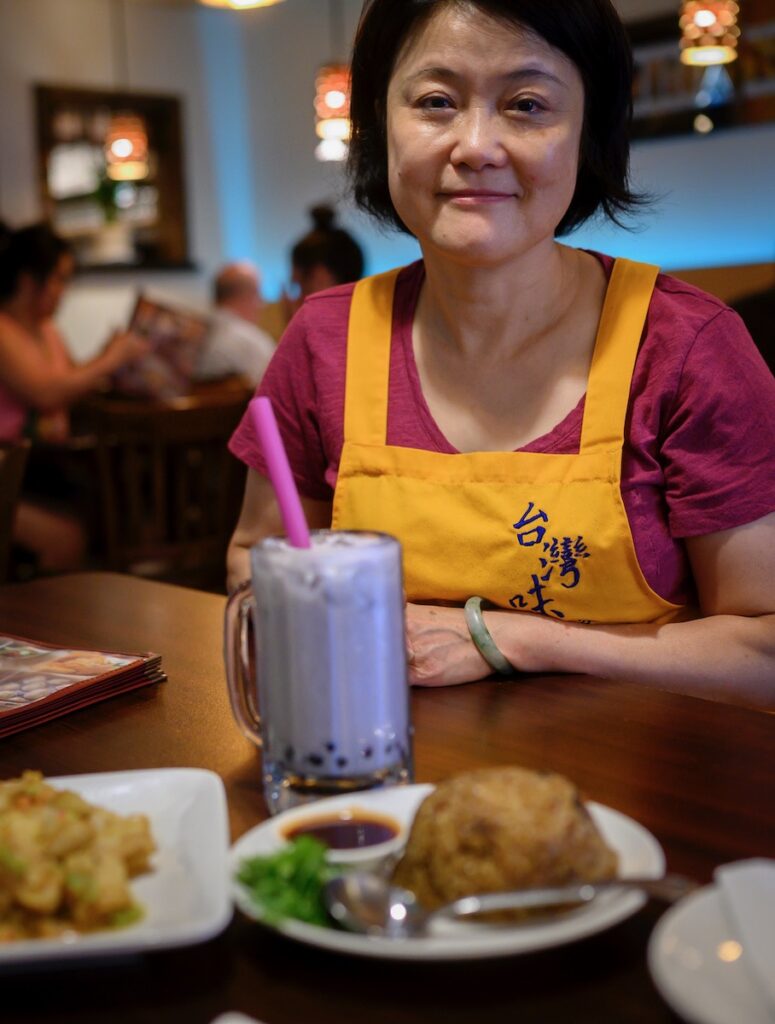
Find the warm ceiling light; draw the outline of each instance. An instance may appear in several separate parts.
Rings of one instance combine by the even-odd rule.
[[[146,126],[143,118],[131,112],[118,112],[112,116],[107,128],[104,143],[107,176],[114,180],[130,181],[144,178],[149,174],[148,155],[148,139]]]
[[[199,2],[207,6],[237,10],[245,10],[271,6],[283,2],[283,0],[199,0]]]
[[[725,64],[735,60],[737,56],[737,45],[740,31],[737,25],[738,5],[734,0],[688,0],[682,4],[679,24],[682,34],[680,42],[681,51],[680,58],[684,64],[702,66]]]
[[[347,143],[350,137],[350,68],[344,64],[329,64],[319,70],[315,83],[316,94],[314,103],[316,118],[316,135],[327,144],[317,146],[315,153],[317,159],[328,161],[341,161],[347,157]]]

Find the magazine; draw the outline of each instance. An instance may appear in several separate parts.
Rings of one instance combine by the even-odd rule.
[[[142,335],[150,341],[151,351],[142,359],[117,371],[113,379],[113,388],[122,394],[160,398],[174,398],[188,393],[195,367],[211,326],[209,317],[202,313],[186,310],[159,301],[141,292],[138,296],[127,329]]]
[[[159,655],[108,652],[58,647],[38,641],[0,633],[0,738],[126,691],[165,680]]]

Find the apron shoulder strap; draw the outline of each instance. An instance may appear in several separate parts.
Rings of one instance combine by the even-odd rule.
[[[632,373],[659,267],[620,258],[616,260],[607,289],[592,360],[586,397],[580,449],[583,453],[622,447]],[[344,441],[382,446],[386,439],[389,376],[394,294],[400,268],[360,280],[354,288],[348,327],[345,396]]]
[[[382,274],[362,279],[356,284],[353,294],[348,326],[346,368],[344,429],[344,441],[374,445],[383,445],[386,441],[390,359],[394,296],[396,280],[401,267]]]
[[[586,395],[581,437],[580,452],[586,454],[596,451],[614,449],[623,445],[626,414],[634,366],[659,267],[620,258],[615,262],[609,282],[599,324]]]

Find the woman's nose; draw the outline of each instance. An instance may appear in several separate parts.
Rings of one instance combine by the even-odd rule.
[[[503,126],[500,118],[496,113],[480,107],[473,107],[459,113],[455,123],[456,139],[451,155],[452,162],[456,164],[465,164],[475,171],[487,166],[502,166],[507,158],[502,136]]]

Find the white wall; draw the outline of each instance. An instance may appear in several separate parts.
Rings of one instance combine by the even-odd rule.
[[[108,328],[122,322],[138,284],[201,303],[206,301],[208,276],[226,258],[252,258],[263,268],[268,296],[274,298],[288,274],[288,248],[307,229],[306,208],[323,199],[339,199],[343,190],[341,167],[314,160],[313,83],[316,67],[333,57],[345,57],[362,0],[342,0],[346,40],[331,40],[327,0],[293,0],[270,8],[238,13],[156,0],[126,0],[130,82],[117,82],[111,56],[110,10],[122,0],[0,0],[0,216],[15,225],[40,216],[34,137],[33,83],[132,88],[175,94],[182,98],[188,216],[192,256],[198,271],[85,276],[71,289],[60,319],[77,355],[87,356],[101,343]],[[765,261],[775,256],[775,207],[771,169],[775,164],[775,124],[699,137],[684,137],[637,144],[632,157],[636,183],[663,196],[635,235],[595,226],[581,230],[571,241],[650,259],[667,268]],[[341,200],[341,219],[363,243],[370,272],[416,258],[414,241],[381,232]],[[635,19],[673,11],[673,0],[617,0],[623,15]]]

